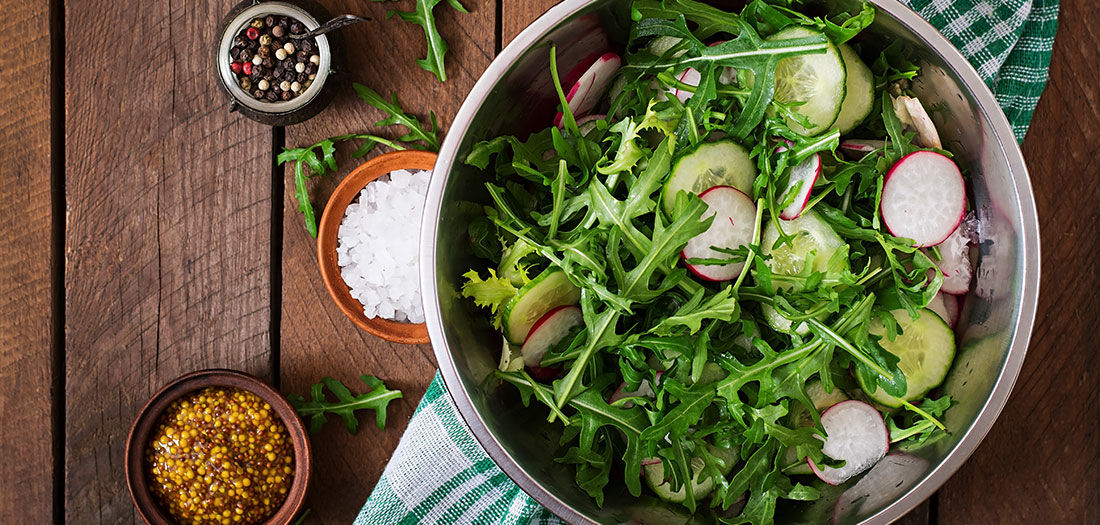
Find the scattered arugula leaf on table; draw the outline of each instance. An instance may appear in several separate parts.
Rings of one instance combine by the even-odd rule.
[[[308,418],[310,422],[310,433],[317,433],[327,421],[326,414],[337,414],[343,419],[350,434],[356,434],[359,422],[354,412],[358,410],[375,410],[375,421],[378,429],[384,429],[387,416],[388,403],[403,396],[399,390],[388,389],[381,379],[370,375],[362,375],[359,379],[371,389],[367,393],[355,395],[339,381],[329,377],[322,378],[321,382],[312,386],[309,400],[298,394],[288,396],[289,401],[303,418]],[[325,394],[326,387],[338,399],[334,402],[328,401]]]
[[[440,145],[437,120],[434,112],[429,112],[429,126],[423,125],[417,117],[407,114],[401,106],[395,92],[388,101],[371,88],[355,82],[353,86],[359,97],[369,104],[387,113],[387,117],[374,124],[379,127],[398,125],[403,126],[408,130],[405,134],[392,140],[377,135],[364,133],[340,135],[324,139],[310,146],[295,148],[285,148],[277,157],[278,165],[294,162],[295,196],[302,214],[307,232],[313,237],[317,237],[317,222],[314,209],[308,193],[307,180],[314,177],[328,175],[338,170],[335,143],[362,140],[362,144],[351,154],[351,158],[363,158],[372,152],[379,144],[397,150],[409,148],[438,152]]]
[[[413,11],[408,12],[392,10],[387,13],[387,19],[395,14],[405,21],[422,27],[425,33],[427,44],[427,57],[416,60],[421,68],[436,75],[437,79],[444,83],[447,79],[444,63],[444,56],[450,48],[438,30],[435,19],[434,8],[444,0],[416,0],[416,5]],[[457,0],[446,0],[450,6],[461,13],[470,12]]]

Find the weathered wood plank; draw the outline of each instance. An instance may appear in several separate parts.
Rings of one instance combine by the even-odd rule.
[[[1043,260],[1041,292],[1037,319],[1024,367],[1003,413],[978,450],[940,492],[939,523],[1100,523],[1100,478],[1092,468],[1100,458],[1100,356],[1097,352],[1096,329],[1100,321],[1096,290],[1100,287],[1100,266],[1097,262],[1100,215],[1095,204],[1100,197],[1096,157],[1100,147],[1100,103],[1095,79],[1079,73],[1100,68],[1098,47],[1100,15],[1084,3],[1062,2],[1049,87],[1042,99],[1024,146],[1039,211]]]
[[[16,523],[30,515],[49,523],[53,515],[53,474],[52,335],[52,295],[51,269],[54,264],[51,243],[53,223],[51,200],[51,127],[50,114],[51,53],[49,3],[15,0],[4,2],[0,33],[17,36],[8,40],[10,47],[0,55],[0,70],[10,80],[0,94],[0,179],[5,182],[0,188],[0,383],[7,385],[0,398],[0,449],[8,460],[0,462],[0,485],[5,495],[0,498],[0,523]]]
[[[270,375],[270,300],[271,130],[229,112],[213,80],[209,51],[219,20],[235,2],[229,0],[170,3],[162,0],[135,5],[117,2],[75,2],[66,4],[65,106],[67,198],[66,267],[66,417],[65,520],[76,523],[118,523],[136,520],[123,475],[123,448],[129,425],[146,399],[170,379],[197,369],[226,366],[266,377]]]
[[[415,407],[435,373],[436,366],[430,345],[410,346],[391,344],[360,331],[334,304],[323,285],[317,266],[315,240],[305,232],[293,195],[292,173],[288,171],[285,201],[281,335],[281,385],[284,391],[306,393],[311,385],[325,375],[336,377],[355,389],[362,390],[357,376],[366,372],[383,378],[389,386],[403,390],[405,398],[391,405],[389,424],[384,432],[365,421],[356,436],[350,436],[340,422],[333,421],[313,439],[316,467],[310,495],[311,521],[323,523],[347,523],[353,519],[371,491],[398,442]],[[459,14],[443,3],[435,10],[440,32],[451,46],[446,58],[448,81],[441,85],[432,74],[422,70],[413,61],[425,55],[424,33],[419,27],[384,17],[388,8],[410,9],[411,2],[384,4],[329,0],[322,3],[331,11],[371,15],[376,21],[344,30],[348,79],[369,85],[384,95],[397,92],[406,111],[425,117],[433,110],[445,130],[470,89],[493,57],[496,5],[492,0],[464,1],[471,14]],[[358,99],[347,84],[330,107],[311,121],[286,129],[287,146],[305,146],[328,136],[370,129],[393,138],[395,130],[378,130],[371,125],[384,115]],[[346,146],[337,153],[343,169],[328,180],[315,181],[312,193],[318,216],[334,186],[359,160],[349,158]]]
[[[504,2],[502,10],[502,41],[505,47],[524,29],[549,9],[559,2],[555,0],[526,0],[521,2]]]

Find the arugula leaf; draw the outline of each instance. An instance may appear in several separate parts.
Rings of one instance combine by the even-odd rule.
[[[403,125],[410,131],[393,141],[376,135],[363,133],[340,135],[324,139],[310,146],[298,148],[284,148],[275,159],[278,165],[294,162],[295,197],[302,213],[307,231],[312,237],[317,237],[317,224],[307,185],[308,178],[332,174],[338,170],[335,143],[362,140],[362,144],[351,154],[351,158],[362,158],[373,152],[377,145],[384,145],[396,150],[407,149],[400,142],[412,148],[438,151],[440,144],[437,133],[437,125],[434,113],[430,116],[431,126],[426,130],[417,119],[405,113],[398,102],[396,93],[389,102],[366,86],[356,83],[352,85],[361,98],[373,106],[388,113],[389,117],[377,122],[375,126]],[[416,144],[420,140],[425,144]],[[321,155],[318,159],[318,149]]]
[[[311,389],[311,399],[307,400],[299,394],[288,395],[288,399],[301,416],[310,420],[310,433],[316,433],[321,429],[326,421],[326,414],[337,414],[343,419],[349,433],[356,435],[359,423],[354,413],[358,410],[375,410],[375,423],[380,430],[385,428],[388,403],[403,396],[399,390],[389,390],[381,380],[371,375],[362,375],[359,379],[371,389],[366,393],[356,395],[340,382],[330,377],[323,377],[320,383],[314,384]],[[326,398],[324,388],[326,388],[339,400],[331,403]]]
[[[400,125],[409,129],[408,133],[398,138],[397,141],[408,142],[423,141],[423,145],[413,144],[413,147],[430,151],[439,151],[440,143],[437,132],[438,126],[434,112],[430,112],[430,125],[426,129],[417,118],[405,113],[398,100],[396,92],[392,94],[391,100],[387,100],[371,88],[359,83],[353,83],[353,87],[361,99],[373,106],[387,113],[388,117],[375,123],[376,126],[383,126]]]
[[[416,0],[416,5],[413,11],[407,12],[392,10],[387,13],[387,18],[397,14],[402,20],[423,27],[427,42],[427,56],[423,59],[418,59],[417,63],[425,70],[435,74],[439,82],[445,82],[447,78],[444,63],[444,56],[450,48],[437,29],[434,13],[435,7],[443,0]],[[470,12],[457,0],[446,0],[450,6],[461,13]]]
[[[304,216],[307,232],[315,238],[317,234],[317,226],[311,201],[310,201],[306,184],[308,178],[327,175],[338,170],[335,154],[335,143],[362,139],[362,145],[352,154],[352,158],[360,158],[369,154],[379,144],[388,146],[396,150],[404,150],[404,147],[389,140],[372,134],[349,134],[327,138],[307,147],[295,148],[284,148],[278,155],[276,159],[277,164],[281,165],[294,162],[295,197]],[[318,159],[316,150],[320,150],[322,158]],[[307,165],[309,169],[309,173],[304,169]]]
[[[666,318],[649,331],[655,335],[662,336],[672,335],[676,332],[675,327],[686,327],[689,334],[694,334],[699,331],[704,320],[713,319],[729,322],[733,320],[737,311],[738,303],[732,292],[732,287],[727,287],[713,295],[704,304],[703,300],[704,292],[700,290],[674,314]]]

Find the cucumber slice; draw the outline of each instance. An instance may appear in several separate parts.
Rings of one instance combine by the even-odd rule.
[[[505,335],[511,343],[519,345],[523,343],[535,322],[550,310],[559,306],[578,304],[581,290],[571,283],[561,269],[551,268],[546,270],[519,290],[516,296],[508,302],[503,311],[502,318]]]
[[[838,116],[832,128],[838,129],[843,134],[847,134],[860,124],[870,113],[872,109],[874,96],[874,79],[871,71],[850,46],[841,43],[838,47],[846,69],[846,93]]]
[[[791,221],[778,220],[784,234],[796,236],[793,240],[773,249],[774,245],[779,238],[779,233],[773,221],[768,221],[763,235],[761,249],[762,253],[771,257],[767,263],[773,275],[784,276],[807,276],[812,272],[822,272],[827,274],[835,274],[848,267],[848,260],[832,261],[835,254],[846,245],[836,232],[812,210]],[[798,290],[800,285],[793,282],[787,282],[777,279],[774,284],[777,288]],[[830,267],[831,261],[834,267]]]
[[[753,183],[757,175],[756,164],[750,159],[748,150],[731,140],[701,144],[692,151],[684,155],[677,160],[662,191],[662,203],[667,215],[672,216],[676,195],[682,191],[693,193],[697,195],[715,186],[730,186],[746,194],[751,196]]]
[[[682,503],[686,498],[686,489],[688,484],[682,484],[677,491],[673,491],[671,482],[665,479],[663,462],[652,464],[643,466],[643,471],[647,484],[654,493],[663,500],[675,503]],[[691,464],[693,476],[690,484],[695,500],[699,501],[710,493],[714,487],[713,478],[708,476],[700,480],[705,461],[700,457],[696,456],[691,459]],[[719,449],[711,449],[711,452],[718,456]],[[726,461],[731,469],[735,461]]]
[[[900,358],[898,365],[905,377],[907,385],[907,392],[901,399],[912,402],[921,398],[934,388],[943,382],[952,364],[956,348],[955,336],[949,326],[934,311],[922,309],[917,320],[913,320],[905,310],[895,310],[891,312],[902,329],[893,342],[885,337],[885,329],[881,321],[877,319],[873,320],[868,330],[871,334],[882,337],[880,343],[883,348]],[[861,381],[861,387],[875,401],[885,406],[895,408],[902,405],[901,400],[888,395],[876,384],[873,392]]]
[[[761,306],[765,319],[770,326],[777,331],[786,333],[791,331],[793,322],[780,314],[775,308],[767,304]],[[809,334],[810,330],[808,326],[805,322],[800,322],[794,331],[800,336],[804,336]]]
[[[783,59],[777,64],[776,77],[775,100],[786,103],[802,103],[793,109],[808,119],[813,125],[807,128],[791,119],[786,122],[795,132],[808,136],[817,135],[829,129],[838,118],[845,96],[846,72],[844,63],[836,46],[830,42],[826,53],[802,55]],[[795,25],[768,37],[768,40],[783,40],[815,36],[821,33]]]

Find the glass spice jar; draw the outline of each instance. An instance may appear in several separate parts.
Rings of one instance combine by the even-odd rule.
[[[270,41],[271,33],[262,21],[283,17],[301,25],[304,32],[311,31],[331,17],[324,9],[310,1],[273,1],[241,0],[225,17],[219,27],[213,52],[215,76],[219,86],[228,99],[231,111],[236,111],[255,121],[272,126],[286,126],[304,121],[319,113],[332,99],[337,89],[341,56],[338,38],[333,32],[310,39],[311,52],[303,66],[314,72],[286,71],[303,74],[304,82],[288,81],[288,86],[297,83],[297,90],[292,90],[288,96],[282,85],[286,79],[265,78],[271,74],[248,75],[255,70],[263,72],[267,61],[282,60],[275,55],[286,55],[285,49],[270,51],[268,45],[252,45],[244,59],[235,55],[241,50],[241,41],[257,36],[251,42],[259,44],[260,33]],[[286,34],[281,40],[300,49],[300,42]],[[270,72],[277,64],[268,64],[266,72]],[[262,57],[258,52],[262,47],[266,51]]]

